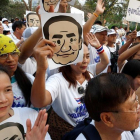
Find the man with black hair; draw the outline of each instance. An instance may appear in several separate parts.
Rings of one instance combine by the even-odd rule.
[[[23,32],[26,28],[25,24],[21,21],[18,21],[14,22],[12,26],[13,31],[14,32],[9,35],[8,36],[13,40],[15,44],[19,47],[20,45],[23,41],[23,40],[22,36]]]
[[[89,116],[92,120],[89,124],[85,124],[85,127],[75,140],[131,140],[139,140],[140,136],[140,130],[139,126],[140,116],[140,107],[138,99],[138,97],[135,93],[135,92],[131,87],[131,82],[126,78],[124,74],[118,74],[108,73],[106,74],[102,74],[96,77],[91,79],[88,83],[86,90],[85,97],[84,101],[88,112]],[[76,127],[75,130],[74,130],[70,132],[71,136],[69,134],[67,140],[70,140],[72,136],[74,136],[76,131]],[[94,130],[89,133],[85,130],[90,130]],[[133,130],[136,130],[132,132],[129,132]],[[86,133],[87,135],[84,134]],[[94,137],[93,135],[94,132]]]

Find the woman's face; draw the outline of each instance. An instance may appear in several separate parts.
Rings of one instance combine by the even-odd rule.
[[[133,59],[135,59],[140,60],[140,50],[134,55]]]
[[[136,76],[138,77],[134,78],[133,83],[135,92],[140,86],[140,76]]]
[[[87,46],[83,44],[83,46],[84,50],[83,61],[76,64],[71,65],[71,67],[75,73],[80,74],[86,72],[88,64],[89,64],[90,60],[90,58],[89,54],[90,56],[89,51]]]
[[[9,76],[5,73],[1,72],[0,73],[0,122],[1,122],[9,117],[9,111],[12,105],[13,101],[13,96],[12,87]]]
[[[0,65],[1,65],[8,68],[9,71],[11,76],[13,76],[15,71],[16,71],[18,63],[19,55],[16,53],[8,53],[8,55],[6,59],[5,56],[1,55],[0,56]]]

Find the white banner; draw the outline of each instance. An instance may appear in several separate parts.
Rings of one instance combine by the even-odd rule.
[[[140,23],[140,1],[138,0],[130,0],[129,3],[128,7],[127,12],[126,20],[129,21],[136,22]]]

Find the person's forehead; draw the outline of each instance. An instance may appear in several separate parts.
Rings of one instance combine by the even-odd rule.
[[[110,34],[112,35],[108,35],[111,37],[118,36],[115,34]]]
[[[97,34],[103,34],[107,35],[107,30],[103,30],[105,31],[97,32]]]
[[[126,107],[131,107],[135,102],[136,96],[135,91],[131,89],[130,92],[130,96],[128,98],[121,106],[125,108]]]

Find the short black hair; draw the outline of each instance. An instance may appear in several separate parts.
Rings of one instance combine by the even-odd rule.
[[[54,23],[56,22],[63,21],[68,21],[76,25],[78,29],[79,37],[79,43],[82,37],[82,28],[80,24],[73,18],[70,16],[58,15],[60,16],[56,16],[52,17],[44,24],[43,29],[44,35],[46,39],[49,39],[49,26]]]
[[[116,27],[119,28],[116,26],[115,25],[110,28],[115,30]]]
[[[131,59],[133,60],[129,60],[125,65],[122,71],[122,73],[126,74],[132,77],[133,79],[137,77],[138,76],[140,76],[140,61],[135,59]]]
[[[100,120],[101,122],[100,114],[104,112],[110,112],[119,110],[119,105],[123,103],[128,99],[130,95],[132,95],[130,91],[131,91],[131,87],[130,82],[126,77],[124,74],[118,73],[104,73],[102,74],[97,76],[89,81],[86,89],[85,96],[85,104],[90,117],[94,120],[99,122]]]
[[[15,21],[12,26],[13,31],[17,30],[15,29],[18,28],[20,29],[24,26],[26,25],[21,21]]]
[[[102,22],[97,20],[97,22],[96,20],[94,24],[97,24],[102,26]]]

